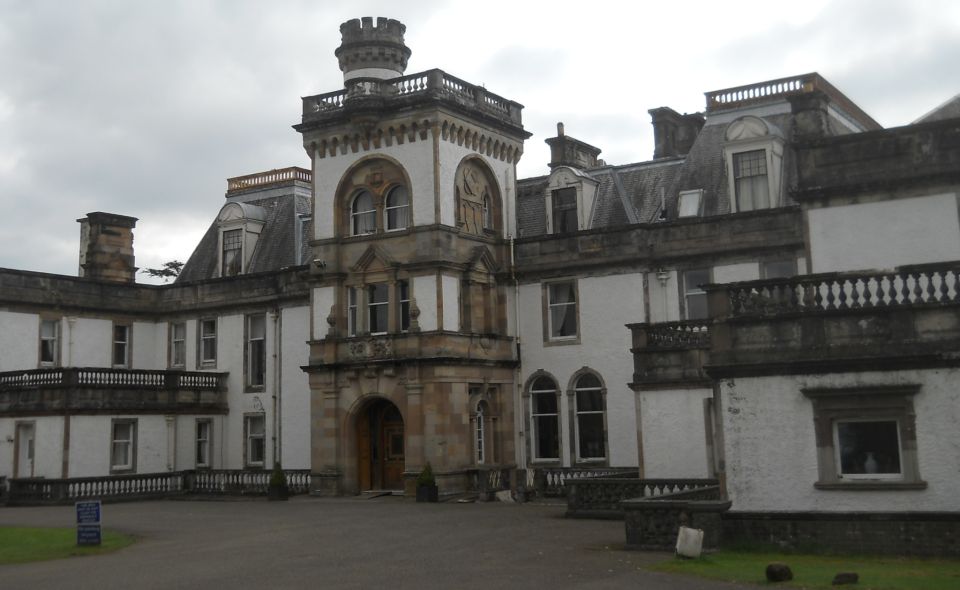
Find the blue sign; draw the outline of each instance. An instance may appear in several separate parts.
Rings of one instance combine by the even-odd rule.
[[[77,542],[77,546],[90,545],[100,545],[102,540],[101,533],[101,500],[94,500],[92,501],[82,501],[76,502]]]
[[[100,524],[101,520],[101,503],[98,499],[94,501],[82,501],[76,502],[76,521],[78,525],[83,524]]]
[[[92,545],[101,545],[101,528],[100,524],[94,525],[77,524],[77,546]]]

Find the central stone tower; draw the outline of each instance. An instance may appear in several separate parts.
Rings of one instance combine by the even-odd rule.
[[[344,89],[303,98],[303,120],[297,125],[313,169],[312,315],[309,365],[311,400],[312,489],[315,494],[335,495],[382,489],[414,491],[415,477],[429,461],[442,493],[461,493],[512,469],[515,459],[513,432],[517,357],[509,238],[515,235],[516,164],[523,149],[522,106],[436,69],[404,76],[410,52],[404,42],[405,26],[395,20],[364,18],[341,25],[342,43],[335,53],[344,76]]]

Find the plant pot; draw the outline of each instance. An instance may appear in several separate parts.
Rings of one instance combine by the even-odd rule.
[[[268,487],[268,500],[273,501],[286,501],[289,497],[289,491],[286,485],[276,485],[270,484]]]
[[[438,502],[438,486],[435,485],[417,486],[416,501],[419,502]]]

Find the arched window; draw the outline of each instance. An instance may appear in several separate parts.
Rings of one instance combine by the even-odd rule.
[[[406,187],[402,186],[397,186],[390,190],[387,196],[385,210],[385,226],[387,231],[405,229],[409,224],[410,217],[409,210],[409,196]]]
[[[376,211],[373,197],[369,192],[364,190],[356,195],[351,206],[351,231],[352,235],[362,235],[376,232]]]
[[[530,388],[532,429],[533,433],[532,448],[534,460],[560,459],[559,419],[557,391],[556,383],[549,377],[541,376],[534,381]]]
[[[578,460],[591,461],[606,459],[606,452],[604,418],[605,407],[603,386],[599,378],[594,373],[585,373],[576,380],[574,388],[576,421],[575,426],[576,455]]]

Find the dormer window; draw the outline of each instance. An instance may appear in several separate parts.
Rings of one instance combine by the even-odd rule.
[[[397,186],[390,190],[387,196],[385,211],[385,226],[387,231],[391,231],[404,229],[408,226],[410,221],[409,206],[409,196],[406,188],[402,186]]]
[[[770,208],[770,196],[766,160],[766,150],[761,149],[733,154],[733,167],[734,189],[737,211],[746,211]]]
[[[222,235],[222,261],[221,276],[225,277],[234,276],[240,274],[242,270],[242,229],[224,231]]]
[[[267,212],[264,208],[246,203],[233,202],[226,205],[222,208],[217,220],[219,228],[219,263],[218,268],[220,277],[228,277],[235,276],[248,272],[250,263],[259,237],[267,217]]]
[[[575,187],[570,187],[553,191],[553,227],[554,233],[561,233],[574,232],[578,230],[577,199],[577,192]]]
[[[780,207],[782,199],[782,166],[784,143],[781,131],[758,117],[746,116],[732,122],[727,129],[725,137],[726,141],[723,150],[728,180],[728,191],[731,201],[730,206],[731,212],[741,212]]]

